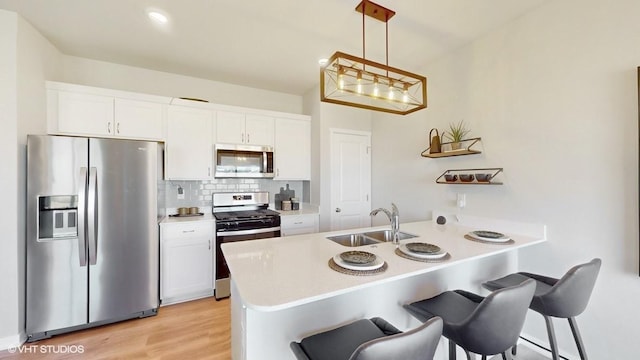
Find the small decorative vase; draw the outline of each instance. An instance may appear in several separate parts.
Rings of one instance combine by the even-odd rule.
[[[459,150],[461,146],[461,143],[459,142],[452,142],[451,145],[451,149],[454,150]]]
[[[430,151],[428,151],[432,154],[441,152],[441,146],[440,137],[437,129],[434,128],[430,130],[429,137],[429,147]],[[432,134],[435,130],[435,136],[432,136]]]

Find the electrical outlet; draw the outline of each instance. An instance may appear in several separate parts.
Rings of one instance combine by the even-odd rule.
[[[177,193],[177,199],[182,200],[186,199],[185,198],[184,189],[180,186],[178,186]]]
[[[463,193],[458,193],[457,196],[457,207],[460,208],[464,208],[466,205],[466,195]]]

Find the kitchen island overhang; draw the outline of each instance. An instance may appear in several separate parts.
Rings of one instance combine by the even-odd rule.
[[[222,249],[231,272],[232,286],[232,343],[234,359],[272,358],[294,359],[288,347],[290,341],[363,317],[382,316],[398,327],[406,329],[419,325],[401,308],[402,304],[421,298],[432,296],[447,289],[460,288],[480,292],[480,282],[517,270],[517,250],[546,241],[546,227],[542,225],[466,216],[458,222],[439,225],[431,221],[425,221],[402,224],[400,230],[418,236],[400,243],[420,241],[436,244],[451,255],[447,261],[428,263],[406,259],[395,254],[396,246],[391,242],[352,248],[343,246],[327,239],[327,236],[368,231],[385,227],[349,230],[224,244]],[[364,276],[347,275],[330,269],[328,262],[334,255],[353,249],[364,250],[375,254],[387,262],[388,268],[380,274]],[[480,243],[466,239],[464,235],[473,230],[489,230],[502,232],[514,239],[513,243]]]

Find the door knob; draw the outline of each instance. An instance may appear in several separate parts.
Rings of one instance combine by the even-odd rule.
[[[337,213],[341,212],[341,209],[340,208],[336,208],[335,211]]]

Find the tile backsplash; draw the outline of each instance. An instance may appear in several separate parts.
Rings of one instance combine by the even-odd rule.
[[[280,188],[286,188],[287,183],[290,189],[294,190],[297,197],[301,198],[302,202],[309,202],[309,181],[279,181],[267,179],[215,179],[210,181],[186,181],[168,180],[164,181],[165,187],[165,204],[166,208],[190,207],[192,206],[203,207],[211,207],[211,194],[218,192],[242,192],[269,191],[269,200],[273,203],[274,195],[280,192]],[[183,191],[184,199],[179,199],[178,191],[180,187]]]

